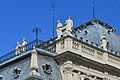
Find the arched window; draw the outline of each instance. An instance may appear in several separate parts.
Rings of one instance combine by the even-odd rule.
[[[91,80],[89,78],[85,78],[84,80]]]

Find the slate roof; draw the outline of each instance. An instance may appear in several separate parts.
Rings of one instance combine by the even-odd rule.
[[[119,36],[114,32],[116,32],[115,28],[111,27],[113,26],[108,25],[108,23],[105,23],[101,21],[98,19],[95,18],[90,21],[75,28],[74,31],[74,36],[75,36],[79,39],[84,39],[82,40],[97,46],[100,47],[101,47],[101,38],[103,33],[105,33],[107,38],[107,47],[108,51],[113,53],[114,54],[120,55],[120,48],[119,50],[120,46],[119,43],[120,45],[120,36]]]
[[[78,39],[83,40],[85,42],[93,45],[99,48],[101,47],[101,38],[103,33],[107,34],[106,35],[107,41],[107,48],[109,52],[117,56],[120,56],[120,48],[119,50],[120,46],[119,44],[120,42],[120,36],[116,35],[115,32],[116,32],[115,28],[114,28],[106,23],[103,22],[98,19],[95,18],[91,20],[84,24],[82,24],[74,29],[73,28],[74,36]],[[0,65],[3,62],[15,57],[16,57],[15,53],[15,49],[14,51],[10,52],[9,53],[4,55],[0,57]],[[53,38],[51,38],[51,39],[45,42],[41,41],[39,41],[39,48],[41,48],[45,46],[47,46],[53,42],[57,40],[56,39],[57,37]],[[28,44],[27,45],[27,51],[31,50],[36,44],[35,41],[37,40],[35,40],[33,41]],[[49,54],[49,55],[54,56],[53,54]]]

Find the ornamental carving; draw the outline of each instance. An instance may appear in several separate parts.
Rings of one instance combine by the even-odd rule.
[[[21,69],[16,67],[15,68],[13,72],[13,76],[15,79],[19,77],[21,72]]]
[[[51,74],[52,73],[52,69],[51,65],[47,64],[44,64],[42,67],[44,72],[47,74]]]

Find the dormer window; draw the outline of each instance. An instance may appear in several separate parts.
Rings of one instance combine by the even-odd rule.
[[[88,40],[85,41],[88,42]]]
[[[108,28],[107,33],[110,34],[110,30]]]
[[[93,42],[90,43],[93,44]]]
[[[77,35],[74,36],[77,37]]]
[[[83,37],[80,37],[80,40],[83,40]]]
[[[18,78],[21,72],[21,69],[16,67],[15,68],[13,72],[13,76],[15,79]]]
[[[88,33],[88,31],[85,31],[84,35],[87,35]]]
[[[0,80],[3,80],[3,76],[1,74],[0,76]]]
[[[51,65],[47,64],[44,64],[42,67],[44,72],[47,74],[51,74],[52,73],[52,69]]]

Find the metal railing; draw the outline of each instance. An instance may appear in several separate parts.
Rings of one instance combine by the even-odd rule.
[[[18,56],[16,54],[16,50],[14,50],[0,57],[0,64],[15,57]],[[24,53],[25,52],[33,49],[33,47],[37,45],[36,40],[32,40],[34,41],[28,43],[26,46],[26,47],[25,51],[22,51],[22,46],[21,49],[20,54]],[[38,40],[39,49],[40,48],[42,48],[42,46],[44,43],[44,41]]]

